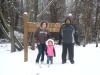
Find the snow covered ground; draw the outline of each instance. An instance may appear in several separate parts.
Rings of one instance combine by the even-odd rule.
[[[43,67],[41,68],[40,69],[38,64],[35,64],[35,61],[37,54],[38,51],[36,47],[36,50],[31,50],[29,46],[28,55],[29,53],[28,57],[28,61],[26,62],[24,62],[24,51],[22,50],[23,51],[19,51],[12,53],[10,52],[11,48],[10,50],[10,44],[0,44],[0,75],[100,75],[100,45],[99,43],[99,47],[97,47],[96,49],[95,44],[89,44],[85,47],[81,46],[75,46],[75,55],[74,60],[75,58],[75,64],[70,64],[70,63],[68,60],[66,64],[61,64],[61,58],[62,48],[61,44],[59,47],[59,45],[55,45],[56,53],[56,57],[54,57],[54,64],[52,65],[50,65],[49,69],[46,64],[46,60],[47,59],[45,55],[45,60],[44,62],[45,64],[41,65]]]

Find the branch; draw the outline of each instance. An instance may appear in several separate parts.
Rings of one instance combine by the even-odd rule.
[[[56,0],[52,0],[46,7],[47,8],[43,8],[45,9],[38,15],[37,16],[38,19],[41,15],[42,17],[43,12]]]

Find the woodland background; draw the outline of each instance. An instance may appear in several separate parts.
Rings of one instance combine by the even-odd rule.
[[[79,37],[79,39],[81,43],[84,46],[89,43],[96,43],[96,46],[98,46],[98,44],[100,41],[100,0],[0,0],[0,38],[3,39],[5,38],[9,40],[12,40],[12,42],[16,41],[17,43],[17,45],[15,43],[16,48],[18,44],[21,49],[21,45],[23,45],[23,42],[21,41],[18,42],[18,39],[17,39],[15,34],[13,33],[16,31],[23,34],[23,13],[26,12],[28,13],[28,21],[33,22],[40,22],[44,20],[48,22],[49,23],[64,23],[65,19],[68,15],[70,13],[71,13],[73,17],[72,16],[72,21],[75,25],[78,31]],[[54,37],[55,40],[58,40],[58,33],[52,33],[51,37]],[[8,35],[10,32],[10,36]],[[20,37],[20,38],[24,39],[21,37]],[[14,46],[13,44],[12,47]]]

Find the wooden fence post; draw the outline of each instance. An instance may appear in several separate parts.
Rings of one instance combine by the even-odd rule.
[[[28,61],[28,30],[27,26],[28,16],[26,12],[23,14],[24,29],[24,62]]]

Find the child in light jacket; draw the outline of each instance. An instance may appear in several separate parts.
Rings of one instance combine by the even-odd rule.
[[[56,55],[55,54],[54,41],[52,39],[48,39],[46,42],[46,50],[47,60],[47,64],[54,64],[53,63],[53,55],[55,58]],[[50,62],[51,62],[52,63],[50,63]]]

